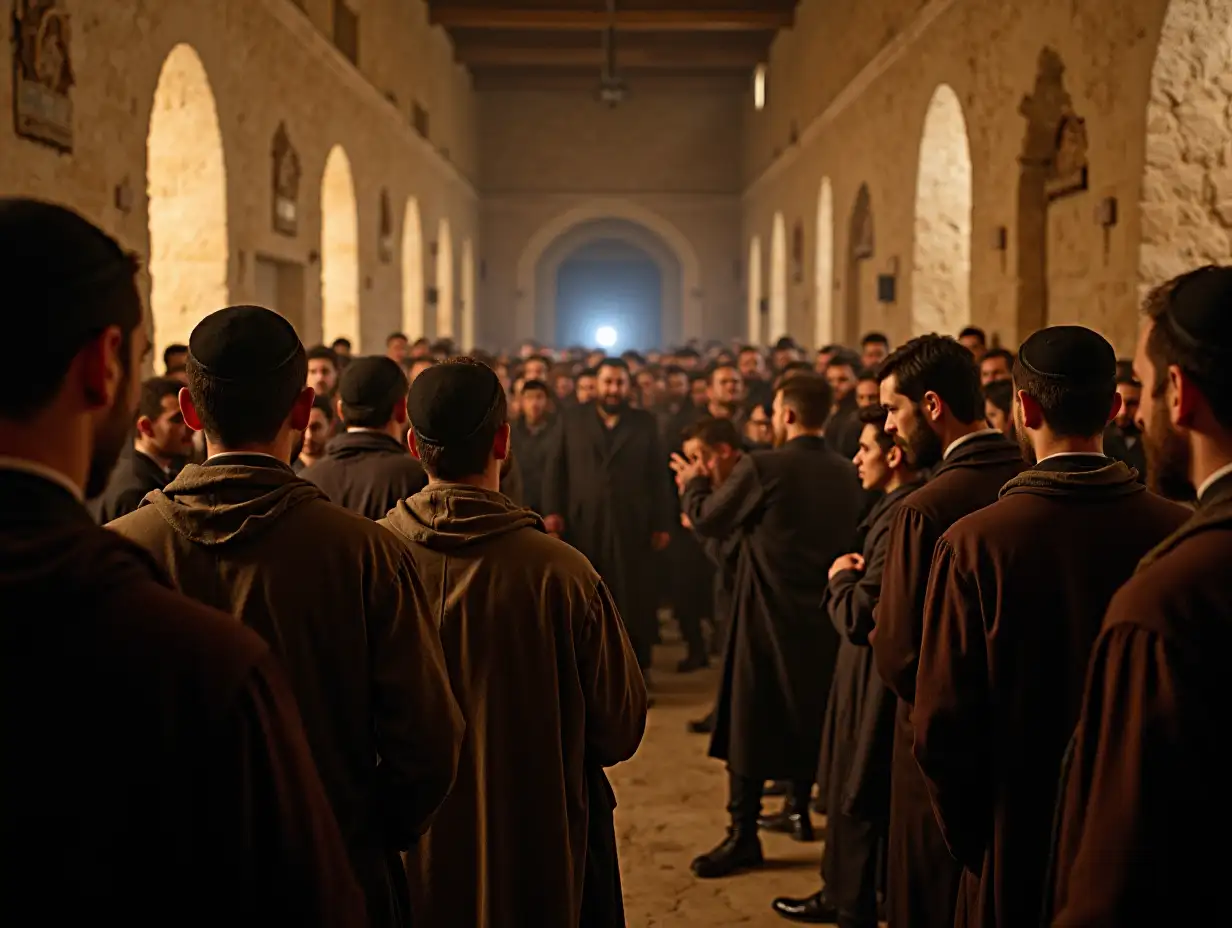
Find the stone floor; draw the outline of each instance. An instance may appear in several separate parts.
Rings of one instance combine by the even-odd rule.
[[[659,648],[654,676],[656,706],[650,712],[646,737],[634,759],[609,771],[619,802],[616,814],[628,928],[667,928],[741,926],[784,926],[789,924],[771,912],[770,902],[777,895],[807,895],[818,889],[821,843],[801,844],[779,835],[762,835],[767,868],[719,880],[697,880],[688,867],[693,857],[713,847],[723,837],[725,826],[726,779],[723,764],[707,757],[708,737],[686,733],[686,721],[707,714],[717,685],[717,670],[682,676],[673,671],[683,652],[672,646]],[[775,808],[781,799],[768,799],[767,808]]]

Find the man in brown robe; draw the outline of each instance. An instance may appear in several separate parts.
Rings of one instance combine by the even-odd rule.
[[[970,351],[951,337],[925,335],[907,342],[888,357],[879,370],[882,406],[887,410],[886,429],[906,451],[909,461],[918,469],[935,468],[931,480],[901,503],[890,528],[885,571],[871,639],[878,675],[899,698],[893,751],[890,826],[887,858],[889,923],[892,928],[952,928],[961,868],[949,854],[933,814],[928,792],[911,752],[914,734],[911,719],[927,582],[936,540],[958,519],[995,501],[1002,485],[1025,467],[1018,447],[999,432],[986,427],[978,369]]]
[[[363,926],[363,902],[309,751],[293,697],[266,643],[226,615],[175,593],[144,551],[94,524],[82,500],[98,495],[131,433],[140,365],[149,346],[136,284],[137,262],[99,230],[66,209],[28,200],[0,199],[0,274],[6,285],[5,331],[23,350],[14,353],[0,400],[0,580],[4,766],[5,914],[7,923],[79,924],[121,921],[126,924]]]
[[[1136,574],[1113,598],[1092,655],[1070,766],[1062,784],[1053,925],[1068,928],[1135,925],[1193,925],[1218,923],[1227,906],[1227,855],[1200,841],[1220,842],[1232,827],[1232,799],[1227,780],[1227,661],[1232,649],[1232,317],[1232,268],[1209,267],[1184,275],[1151,295],[1133,366],[1143,387],[1140,416],[1144,424],[1149,479],[1155,488],[1184,499],[1197,495],[1197,509],[1188,521],[1144,558]]]
[[[366,898],[372,926],[409,925],[406,885],[399,852],[410,848],[425,830],[454,780],[464,724],[452,692],[435,621],[424,607],[424,588],[405,549],[379,525],[329,502],[318,488],[294,475],[288,464],[296,433],[305,428],[315,394],[304,385],[306,355],[292,326],[278,314],[259,307],[241,306],[213,312],[192,331],[187,369],[190,384],[180,396],[187,423],[205,433],[209,455],[205,465],[186,467],[174,481],[109,528],[148,549],[180,590],[234,616],[270,642],[288,670],[316,760]]]
[[[422,605],[426,621],[439,622],[452,684],[468,724],[458,777],[431,830],[407,856],[407,869],[417,922],[461,928],[606,928],[624,925],[612,817],[615,801],[603,769],[632,757],[642,738],[648,709],[645,684],[616,606],[601,578],[579,552],[545,533],[539,515],[515,505],[500,492],[500,471],[511,447],[505,394],[495,373],[478,362],[460,358],[427,370],[410,389],[411,447],[429,475],[429,487],[403,502],[380,523],[405,545],[427,592]]]
[[[1089,655],[1110,598],[1130,576],[1140,558],[1186,519],[1188,510],[1147,491],[1130,467],[1103,454],[1103,433],[1119,409],[1114,349],[1101,335],[1081,326],[1056,326],[1037,331],[1020,348],[1013,370],[1017,437],[1031,467],[1005,484],[998,501],[956,522],[936,545],[927,592],[914,707],[915,755],[927,783],[937,819],[951,853],[964,866],[956,923],[961,928],[1036,928],[1042,906],[1058,769],[1077,719]]]

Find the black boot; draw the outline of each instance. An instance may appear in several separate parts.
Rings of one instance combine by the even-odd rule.
[[[775,899],[772,904],[773,910],[782,917],[795,922],[815,924],[836,924],[839,920],[839,913],[822,890],[806,898],[797,898],[783,897]]]
[[[816,840],[813,826],[806,806],[804,811],[795,811],[792,807],[785,805],[782,811],[774,815],[761,818],[758,826],[763,830],[791,835],[794,840],[804,843],[810,843]]]
[[[726,839],[709,852],[692,860],[691,868],[694,874],[700,879],[712,879],[721,878],[742,870],[762,867],[764,860],[760,840],[755,830],[750,830],[736,826],[729,828]]]

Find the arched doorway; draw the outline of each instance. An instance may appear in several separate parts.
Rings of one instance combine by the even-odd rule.
[[[322,181],[321,196],[322,221],[320,258],[322,302],[322,336],[327,344],[338,338],[349,338],[357,354],[362,351],[359,297],[359,271],[358,212],[350,160],[342,146],[336,144],[328,155]]]
[[[1232,0],[1170,0],[1152,72],[1147,114],[1146,159],[1141,205],[1140,282],[1144,291],[1199,265],[1232,262],[1232,216],[1228,212],[1227,165],[1220,166],[1232,140],[1232,123],[1227,116],[1232,103],[1232,87],[1227,80],[1232,71]]]
[[[749,343],[755,346],[761,346],[765,340],[762,331],[762,301],[763,297],[762,264],[762,249],[759,236],[754,236],[751,242],[748,265],[747,314],[747,332]]]
[[[928,106],[920,146],[915,205],[911,320],[913,336],[932,332],[955,335],[970,322],[970,284],[972,200],[972,168],[967,131],[961,104],[952,87],[942,83],[935,91]]]
[[[788,334],[788,279],[787,256],[787,235],[785,221],[782,213],[776,213],[773,222],[770,252],[769,311],[767,343],[772,344],[780,338]]]
[[[463,240],[460,265],[461,311],[461,348],[466,351],[471,351],[476,347],[475,324],[475,272],[472,240],[468,239]]]
[[[822,177],[818,201],[815,268],[816,308],[814,327],[814,344],[819,347],[832,343],[834,338],[833,300],[834,280],[834,218],[832,185],[828,177]]]
[[[186,343],[195,323],[230,302],[226,166],[221,132],[214,96],[202,61],[192,47],[182,43],[173,48],[162,66],[155,93],[147,141],[148,208],[150,243],[151,307],[154,347],[159,366],[163,349],[174,343]]]
[[[425,331],[424,308],[424,263],[421,216],[418,201],[415,197],[409,197],[404,212],[401,262],[402,266],[402,332],[413,340],[423,337]]]
[[[438,226],[436,260],[435,268],[437,295],[435,336],[440,339],[452,339],[454,335],[454,319],[455,305],[453,249],[450,222],[447,217],[441,217]]]
[[[873,286],[871,262],[875,249],[874,224],[870,193],[867,184],[862,184],[859,190],[850,215],[848,231],[848,251],[846,268],[843,342],[854,345],[860,337],[863,320],[863,304],[865,291]]]
[[[559,264],[556,274],[555,340],[558,345],[580,345],[616,353],[626,350],[646,350],[663,345],[662,332],[664,277],[658,262],[650,253],[627,239],[598,239],[575,249]]]

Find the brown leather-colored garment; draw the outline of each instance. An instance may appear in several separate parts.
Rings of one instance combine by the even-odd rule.
[[[377,524],[329,502],[321,491],[271,457],[256,455],[215,456],[204,466],[190,465],[162,491],[149,495],[143,507],[108,526],[149,550],[182,592],[236,617],[267,640],[287,669],[318,767],[367,901],[373,926],[409,924],[407,888],[398,852],[408,849],[427,828],[455,775],[464,722],[452,693],[435,621],[424,611],[425,591],[403,546]]]
[[[1191,519],[1145,558],[1137,573],[1113,598],[1092,657],[1070,764],[1061,787],[1053,925],[1059,928],[1101,928],[1105,926],[1218,924],[1227,907],[1227,855],[1216,844],[1232,829],[1232,799],[1227,776],[1227,661],[1232,647],[1232,474],[1207,489]]]
[[[915,756],[923,772],[946,844],[964,868],[955,925],[959,928],[1036,928],[1042,906],[1058,771],[1078,716],[1088,660],[1108,603],[1145,554],[1186,520],[1189,510],[1146,491],[1132,468],[1100,455],[1063,455],[1049,458],[1007,483],[999,501],[959,521],[942,536],[935,550],[927,596],[914,710]]]
[[[891,526],[880,599],[874,613],[876,625],[871,638],[877,670],[885,684],[899,697],[892,759],[889,844],[887,857],[888,911],[890,928],[952,928],[961,868],[950,856],[934,816],[927,788],[912,754],[914,734],[911,717],[929,571],[937,539],[959,519],[995,501],[1002,486],[1025,467],[1019,449],[998,432],[972,436],[954,449],[935,471],[931,480],[901,503]]]
[[[4,759],[3,824],[5,846],[3,921],[61,925],[107,922],[138,926],[284,925],[359,928],[366,924],[364,902],[307,745],[295,702],[267,644],[228,616],[174,593],[144,550],[97,526],[67,490],[37,475],[0,469],[0,671],[5,709],[0,746]]]
[[[545,534],[539,517],[500,494],[457,484],[434,484],[398,506],[382,524],[404,545],[428,590],[424,606],[431,621],[439,621],[450,676],[468,725],[457,780],[430,831],[406,857],[417,923],[464,928],[578,928],[585,910],[588,926],[622,925],[612,815],[615,801],[602,769],[630,758],[641,742],[648,704],[644,681],[614,602],[597,573],[577,550]],[[607,873],[589,871],[588,864],[605,859]]]

